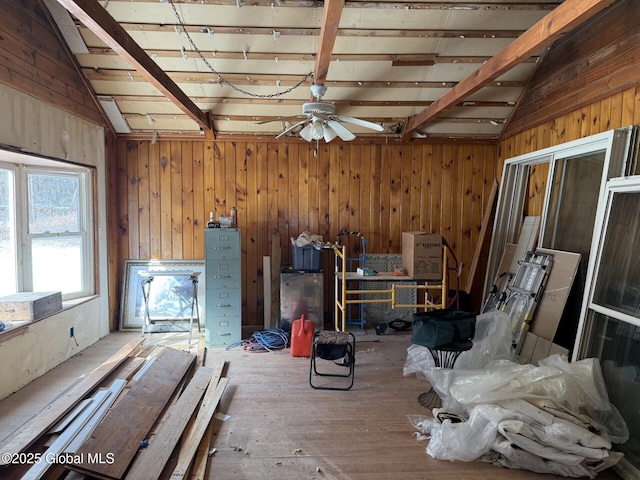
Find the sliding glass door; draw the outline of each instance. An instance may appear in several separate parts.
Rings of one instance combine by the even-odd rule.
[[[640,371],[640,175],[608,181],[606,191],[606,200],[600,208],[598,215],[602,220],[602,226],[599,232],[593,274],[588,280],[579,335],[576,342],[579,358],[595,357],[600,359],[608,393],[611,401],[618,409],[626,421],[631,436],[627,442],[616,447],[626,455],[622,473],[629,478],[640,478]]]

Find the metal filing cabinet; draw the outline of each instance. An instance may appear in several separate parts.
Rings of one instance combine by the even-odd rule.
[[[236,228],[213,228],[205,230],[205,256],[206,302],[205,342],[207,347],[227,346],[241,341],[242,329],[241,330],[242,315],[241,304],[242,300],[241,291],[241,245],[240,230]]]

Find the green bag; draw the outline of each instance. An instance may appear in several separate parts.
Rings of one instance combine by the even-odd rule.
[[[413,327],[411,339],[412,343],[430,348],[436,348],[455,343],[471,341],[475,334],[476,314],[467,312],[447,309],[442,309],[429,312],[420,312],[413,315]]]

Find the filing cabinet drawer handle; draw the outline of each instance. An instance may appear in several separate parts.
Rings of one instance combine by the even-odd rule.
[[[217,250],[230,249],[232,248],[228,246],[213,246],[215,247],[210,247]]]
[[[216,335],[221,336],[229,336],[232,334],[229,332],[225,333],[219,333]]]
[[[231,278],[231,275],[216,275],[212,276],[212,278],[218,279]]]
[[[233,306],[230,304],[217,304],[214,306],[219,307],[225,307],[227,308]]]

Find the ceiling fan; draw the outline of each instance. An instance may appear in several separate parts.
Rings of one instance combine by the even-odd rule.
[[[277,139],[286,135],[303,125],[305,126],[297,133],[304,139],[309,142],[323,139],[327,142],[329,142],[338,136],[345,141],[349,141],[356,138],[354,134],[339,122],[349,123],[371,129],[381,133],[384,129],[381,125],[360,119],[342,115],[337,115],[334,103],[323,102],[322,98],[326,91],[327,87],[323,85],[314,85],[311,86],[311,92],[318,101],[307,102],[302,105],[302,115],[298,115],[290,117],[280,117],[255,124],[261,124],[285,119],[296,118],[303,118],[302,120],[289,126],[282,132],[276,136]]]

